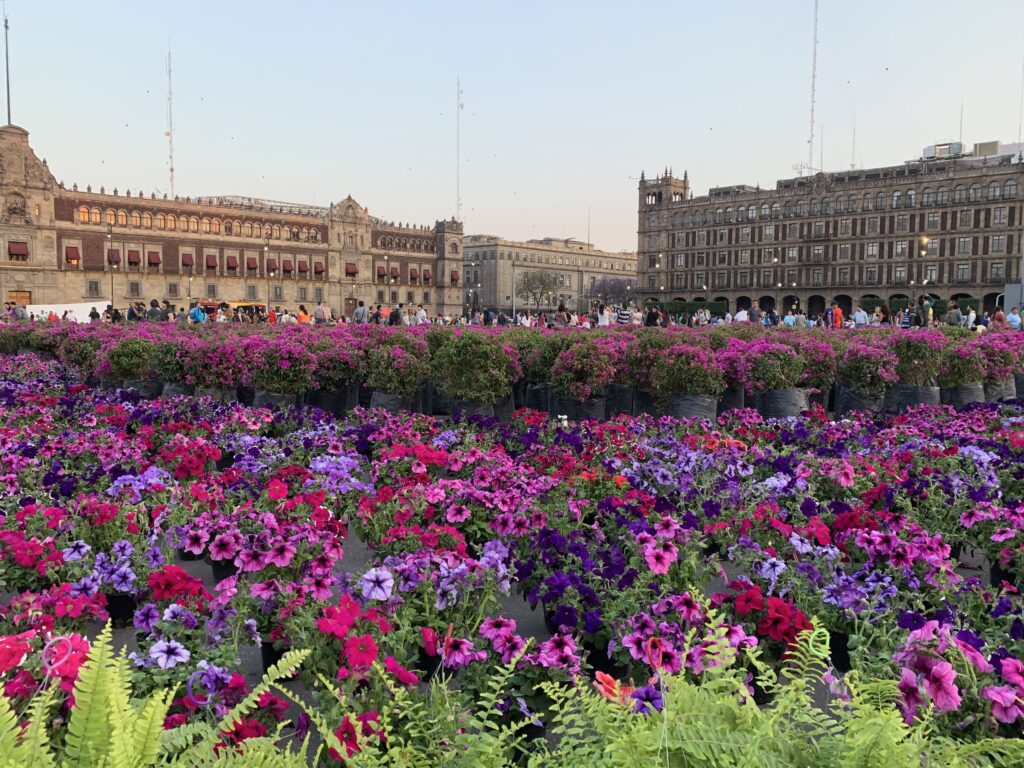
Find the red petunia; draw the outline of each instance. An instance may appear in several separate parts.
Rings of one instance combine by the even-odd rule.
[[[346,715],[341,724],[334,734],[338,739],[346,750],[346,754],[344,758],[333,748],[328,749],[330,756],[335,760],[341,762],[360,751],[356,728],[350,718]]]
[[[737,614],[743,616],[755,611],[761,611],[764,607],[764,602],[763,597],[758,587],[751,587],[745,591],[737,594],[734,603]]]
[[[420,679],[413,673],[404,667],[392,656],[385,657],[385,668],[388,673],[392,675],[403,685],[412,686],[418,685]]]
[[[344,644],[343,657],[355,669],[370,667],[377,658],[378,650],[372,635],[366,634],[347,638]]]

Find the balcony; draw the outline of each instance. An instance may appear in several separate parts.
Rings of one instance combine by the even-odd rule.
[[[830,241],[836,238],[834,234],[822,232],[817,234],[811,233],[800,238],[801,241],[808,242],[821,242]]]

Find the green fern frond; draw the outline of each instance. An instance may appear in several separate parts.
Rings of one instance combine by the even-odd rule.
[[[76,706],[72,709],[68,724],[65,745],[65,764],[70,768],[89,768],[99,764],[101,757],[107,753],[111,736],[108,725],[107,711],[113,652],[111,640],[112,632],[109,621],[92,645],[88,658],[79,670],[74,692]]]

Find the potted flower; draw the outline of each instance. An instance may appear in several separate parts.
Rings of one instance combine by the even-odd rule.
[[[759,409],[764,417],[779,418],[799,415],[807,406],[808,400],[806,391],[797,388],[806,369],[806,359],[790,346],[774,341],[769,336],[762,336],[747,342],[732,338],[727,346],[718,353],[728,376],[742,385],[747,395],[759,394]]]
[[[430,366],[426,342],[422,337],[403,330],[393,331],[383,328],[378,331],[380,335],[377,344],[367,349],[365,362],[366,384],[374,391],[370,407],[379,407],[392,412],[412,410],[414,397],[430,376]]]
[[[985,371],[984,383],[985,400],[991,402],[1006,399],[1013,399],[1017,397],[1014,374],[1019,366],[1021,346],[1014,341],[1014,334],[1006,332],[989,332],[967,343],[976,347],[984,359]]]
[[[553,406],[559,415],[563,414],[573,420],[594,419],[603,419],[605,411],[604,387],[615,379],[617,362],[608,351],[594,341],[583,336],[573,340],[554,360],[550,373],[552,388],[556,397]]]
[[[499,339],[482,333],[468,330],[444,340],[431,355],[431,381],[442,395],[453,400],[454,409],[469,413],[493,416],[496,404],[508,399],[511,395],[514,372],[509,356]]]
[[[661,411],[677,418],[702,418],[714,421],[716,416],[718,399],[726,387],[724,374],[713,354],[707,350],[694,345],[678,343],[656,351],[652,356],[647,385],[657,400]]]
[[[864,341],[858,336],[846,346],[837,367],[838,380],[836,395],[836,414],[837,418],[851,411],[879,411],[883,406],[885,391],[898,380],[897,365],[899,360],[891,347],[883,344]]]
[[[97,372],[104,379],[123,382],[124,387],[135,389],[145,398],[150,399],[159,396],[162,390],[162,382],[158,379],[157,364],[157,345],[153,340],[140,337],[121,338],[100,351]]]
[[[316,366],[312,376],[313,389],[308,393],[306,400],[310,405],[314,405],[337,416],[342,416],[349,410],[358,404],[358,385],[363,373],[361,367],[363,356],[350,342],[347,335],[332,332],[328,337],[315,342],[312,347],[316,362]]]
[[[898,332],[890,335],[890,345],[897,358],[896,372],[899,380],[886,392],[885,409],[901,411],[918,404],[940,404],[940,393],[936,381],[939,369],[939,354],[946,345],[946,340],[943,334],[928,330],[921,329],[906,333]]]
[[[298,396],[311,387],[313,374],[316,367],[316,358],[305,345],[285,334],[280,334],[268,339],[253,335],[242,342],[242,354],[260,362],[253,371],[252,384],[255,389],[253,407],[296,405]]]
[[[977,344],[961,342],[952,342],[943,349],[939,356],[939,368],[937,379],[940,389],[940,403],[961,407],[974,402],[984,402],[985,398],[983,383],[986,373],[986,359]]]

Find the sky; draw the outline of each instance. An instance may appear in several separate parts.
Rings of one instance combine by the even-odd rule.
[[[66,185],[169,192],[166,58],[169,45],[173,56],[175,192],[182,196],[233,194],[320,205],[351,195],[382,219],[428,225],[457,214],[457,175],[466,232],[510,238],[575,237],[609,250],[635,250],[639,173],[687,172],[696,195],[711,187],[745,183],[771,187],[808,157],[813,0],[612,3],[600,1],[518,2],[262,0],[90,0],[5,0],[10,24],[12,122],[29,130],[31,145]],[[963,103],[963,142],[1016,141],[1020,129],[1024,14],[1022,0],[820,0],[814,166],[832,170],[893,164],[916,158],[926,145],[959,139]],[[457,80],[463,92],[457,139]]]

